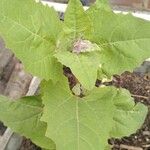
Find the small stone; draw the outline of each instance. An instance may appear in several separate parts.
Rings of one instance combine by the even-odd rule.
[[[150,131],[143,131],[143,135],[145,135],[150,136]]]
[[[135,136],[135,139],[137,139],[137,136]]]
[[[146,141],[149,142],[150,140],[149,138],[146,138]]]

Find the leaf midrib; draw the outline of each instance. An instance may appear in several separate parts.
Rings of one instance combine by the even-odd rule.
[[[19,26],[31,34],[39,38],[44,41],[49,42],[49,41],[38,34],[37,34],[34,32],[30,30],[25,26],[21,24],[20,24],[15,20],[3,14],[4,18],[8,19],[8,21],[9,19],[11,23],[12,22],[17,25]]]
[[[90,77],[89,72],[87,72],[84,66],[84,61],[83,63],[82,59],[79,58],[79,56],[75,57],[78,59],[76,59],[78,63],[79,62],[81,68],[80,71],[82,71],[82,75],[86,74],[87,81],[89,82],[88,85],[92,85],[91,84],[90,78],[89,75]],[[89,88],[90,90],[90,87]]]

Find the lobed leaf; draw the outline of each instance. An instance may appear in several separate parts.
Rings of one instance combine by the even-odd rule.
[[[102,64],[102,72],[103,72],[109,77],[115,74],[120,74],[126,70],[131,71],[136,67],[140,65],[144,60],[150,57],[150,48],[149,50],[150,42],[150,31],[149,33],[150,26],[150,22],[134,17],[130,14],[126,15],[120,14],[116,14],[110,11],[106,11],[106,10],[95,7],[91,7],[87,12],[87,13],[90,17],[93,23],[94,27],[94,32],[92,37],[91,35],[91,41],[95,42],[96,43],[102,48],[101,53],[100,59]]]
[[[41,99],[38,98],[40,97],[25,97],[19,100],[15,101],[9,100],[8,98],[1,96],[0,97],[0,121],[4,122],[4,124],[12,129],[13,131],[18,133],[26,137],[31,139],[34,143],[44,148],[51,150],[55,150],[55,145],[52,140],[48,139],[50,138],[45,137],[45,134],[47,126],[46,123],[40,121],[43,109],[42,108]]]
[[[61,88],[57,83],[55,86],[51,84],[47,86],[47,90],[43,98],[45,106],[44,112],[42,120],[48,123],[48,127],[47,129],[46,136],[51,138],[55,141],[57,150],[91,150],[104,149],[107,144],[107,140],[109,135],[109,131],[112,127],[111,123],[107,124],[107,120],[108,121],[112,122],[113,106],[111,109],[112,104],[111,97],[107,100],[105,100],[101,97],[96,99],[93,98],[91,99],[92,96],[96,96],[94,94],[82,101],[81,99],[74,96],[68,91],[65,91],[62,86]],[[104,131],[103,127],[105,123],[106,128]],[[103,106],[102,108],[99,106]],[[98,103],[96,102],[99,101]]]
[[[64,27],[63,29],[66,35],[70,37],[72,40],[76,40],[77,38],[81,38],[81,37],[85,38],[87,35],[88,37],[90,33],[91,35],[92,29],[93,31],[92,25],[90,21],[90,18],[89,17],[85,12],[83,8],[82,3],[78,0],[70,0],[68,4],[67,10],[66,10],[65,14],[64,23]]]
[[[55,70],[55,66],[60,66],[53,57],[54,52],[58,36],[61,30],[61,23],[54,9],[47,6],[42,5],[41,3],[37,3],[33,0],[0,0],[0,36],[2,36],[6,42],[7,47],[11,48],[18,58],[22,61],[25,66],[25,69],[35,75],[45,79],[53,79],[53,71],[57,71],[55,72],[59,74],[59,70]]]
[[[88,95],[83,98],[80,98],[73,95],[71,93],[69,90],[64,89],[64,86],[59,86],[59,83],[55,84],[49,83],[45,87],[45,92],[43,98],[43,102],[45,106],[44,109],[42,120],[43,121],[47,122],[48,125],[46,133],[46,136],[50,138],[55,141],[57,150],[96,150],[100,149],[101,150],[105,149],[108,144],[107,142],[108,138],[124,136],[132,133],[136,131],[142,124],[145,118],[147,111],[146,107],[141,104],[135,105],[133,101],[131,101],[131,95],[124,90],[119,90],[112,87],[94,88]],[[128,122],[122,123],[123,119]],[[121,117],[118,117],[120,113]],[[129,131],[126,131],[128,127]],[[122,101],[125,100],[125,102]]]

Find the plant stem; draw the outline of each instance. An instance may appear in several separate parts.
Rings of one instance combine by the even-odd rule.
[[[138,95],[131,94],[133,95],[130,96],[137,98],[141,98],[147,100],[149,100],[149,97]]]

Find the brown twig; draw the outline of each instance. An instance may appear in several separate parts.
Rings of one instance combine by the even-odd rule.
[[[147,100],[149,100],[149,97],[138,95],[131,94],[133,95],[130,96],[137,98],[141,98]]]
[[[121,149],[134,150],[144,150],[140,147],[129,146],[127,145],[121,144],[120,147]]]
[[[116,148],[130,150],[142,150],[144,149],[140,147],[130,146],[122,144],[120,145],[112,145],[111,148]]]
[[[146,145],[141,146],[144,148],[149,148],[150,146],[150,144]]]

